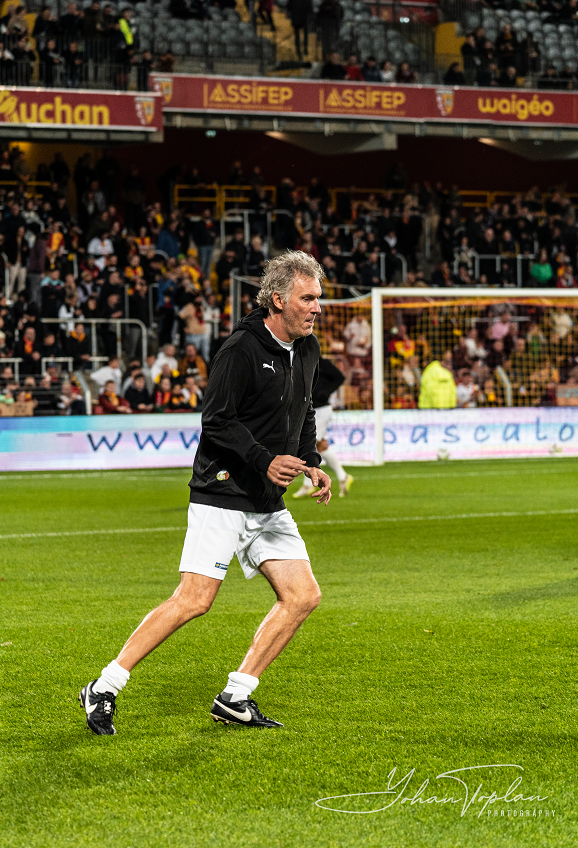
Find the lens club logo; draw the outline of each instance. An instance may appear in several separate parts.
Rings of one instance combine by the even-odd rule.
[[[161,93],[163,98],[163,102],[165,106],[170,104],[173,94],[173,79],[170,77],[162,77],[156,76],[154,79],[154,86],[155,90]]]
[[[454,105],[454,91],[451,89],[436,89],[436,99],[437,105],[442,116],[446,117],[452,113]]]
[[[142,125],[150,125],[154,118],[155,106],[154,98],[142,96],[137,96],[135,99],[135,106],[137,115]]]

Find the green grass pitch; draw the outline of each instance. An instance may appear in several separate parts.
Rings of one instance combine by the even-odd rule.
[[[285,723],[281,731],[226,728],[209,720],[209,705],[241,658],[274,596],[263,578],[246,581],[237,565],[231,567],[211,613],[180,630],[136,669],[126,690],[118,697],[117,737],[95,738],[87,729],[76,694],[112,658],[144,615],[174,591],[186,518],[188,470],[1,475],[0,481],[0,845],[5,848],[261,846],[268,848],[487,848],[493,846],[574,846],[578,843],[577,736],[578,459],[557,458],[523,461],[400,464],[352,469],[356,479],[348,499],[334,498],[329,507],[286,499],[304,535],[323,594],[321,605],[262,679],[255,697],[265,713]],[[440,773],[483,764],[495,769],[462,772],[469,793],[502,795],[519,772],[523,779],[516,792],[546,800],[491,802],[483,813],[478,797],[462,816],[463,803],[440,802],[445,797],[464,798],[464,787]],[[383,812],[366,812],[386,805],[394,796],[365,794],[385,791],[393,768],[399,780],[415,769],[401,798]],[[316,806],[317,799],[348,794],[360,797],[324,803],[365,814],[333,812]]]

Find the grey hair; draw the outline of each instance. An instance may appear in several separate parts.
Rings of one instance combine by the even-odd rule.
[[[261,282],[261,288],[256,300],[259,305],[270,309],[274,308],[273,294],[278,293],[283,301],[287,303],[291,294],[296,277],[301,276],[314,279],[321,285],[325,277],[324,269],[313,257],[301,251],[287,250],[283,254],[268,261]]]

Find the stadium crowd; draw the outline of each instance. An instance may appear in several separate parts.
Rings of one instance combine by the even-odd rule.
[[[241,163],[234,162],[230,178],[235,185],[252,183],[249,236],[234,224],[221,243],[219,223],[204,202],[194,200],[207,189],[196,167],[187,178],[194,193],[182,209],[147,200],[145,183],[136,166],[124,173],[109,149],[94,163],[89,153],[79,158],[72,173],[60,153],[32,174],[22,150],[16,145],[0,149],[0,182],[17,181],[17,187],[0,185],[0,279],[5,279],[5,292],[0,302],[0,359],[4,407],[18,398],[38,415],[58,411],[69,414],[85,410],[85,395],[71,373],[82,370],[93,383],[96,411],[200,410],[203,390],[212,357],[231,329],[230,275],[234,272],[257,279],[269,255],[281,249],[297,248],[313,255],[326,269],[326,294],[337,298],[367,291],[374,286],[454,286],[515,285],[514,266],[520,256],[528,263],[528,286],[575,287],[578,253],[575,213],[571,199],[560,190],[544,196],[536,188],[488,208],[463,209],[460,191],[427,184],[406,187],[407,177],[400,163],[384,174],[384,191],[361,195],[353,188],[340,194],[332,207],[329,190],[315,177],[306,188],[299,188],[287,177],[277,187],[276,208],[288,211],[275,220],[271,241],[267,240],[266,216],[270,207],[259,165],[246,177]],[[347,366],[358,370],[356,403],[370,403],[365,353]],[[247,282],[242,286],[241,312],[245,314],[255,306],[256,285]],[[436,266],[424,258],[424,231],[428,226],[432,236],[431,252],[439,261]],[[69,183],[75,185],[76,211],[68,206]],[[127,369],[131,382],[121,379],[121,369]],[[496,271],[496,256],[501,256],[501,271]],[[44,185],[30,185],[33,176]],[[343,326],[342,345],[348,340]]]
[[[148,75],[155,66],[150,50],[139,51],[138,35],[132,24],[132,11],[129,6],[116,15],[111,4],[94,0],[87,8],[81,8],[74,2],[67,3],[65,12],[57,16],[49,6],[42,6],[30,28],[26,7],[21,5],[9,5],[6,13],[0,20],[0,83],[4,85],[30,85],[34,83],[47,87],[60,86],[79,88],[92,81],[105,82],[101,72],[104,68],[111,79],[107,80],[115,89],[127,90],[131,67],[137,68],[137,89],[149,90]],[[159,58],[158,67],[164,71],[172,70],[173,57],[166,55]]]
[[[566,401],[558,396],[559,386],[578,404],[578,332],[575,309],[566,304],[558,307],[545,307],[531,303],[517,304],[498,302],[487,305],[474,302],[445,306],[416,298],[411,307],[404,308],[400,302],[391,304],[386,318],[384,408],[430,408],[524,406],[555,406]],[[336,408],[369,409],[373,404],[371,353],[370,305],[341,307],[332,304],[321,316],[318,334],[323,354],[331,358],[346,377],[335,401]]]

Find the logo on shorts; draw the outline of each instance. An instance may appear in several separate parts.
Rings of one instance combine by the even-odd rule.
[[[229,565],[216,562],[215,565],[216,568],[222,570],[227,571]]]
[[[220,481],[224,481],[228,479],[229,479],[230,476],[228,471],[224,470],[220,471],[216,474],[216,479]]]

